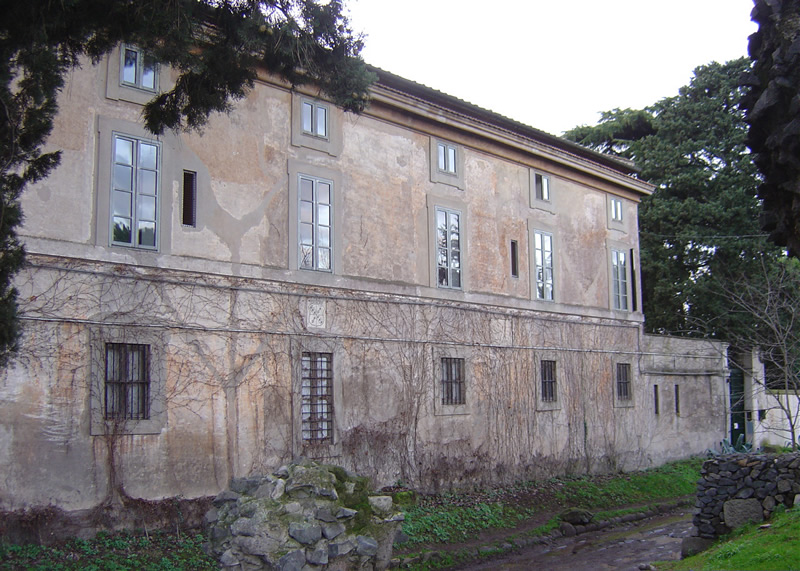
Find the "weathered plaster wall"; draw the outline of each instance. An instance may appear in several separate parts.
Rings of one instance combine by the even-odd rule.
[[[77,69],[60,99],[61,111],[50,145],[63,149],[62,166],[23,197],[26,220],[23,232],[31,263],[18,279],[25,330],[21,351],[0,380],[0,497],[2,510],[51,503],[70,509],[89,507],[120,493],[149,498],[215,494],[233,477],[262,472],[302,455],[324,458],[373,476],[379,485],[403,481],[428,489],[505,482],[560,473],[639,468],[706,449],[725,434],[724,422],[716,422],[724,387],[719,345],[642,338],[642,312],[610,310],[609,247],[637,250],[636,204],[644,186],[585,163],[580,169],[513,142],[475,134],[485,127],[420,108],[412,113],[379,98],[360,118],[334,112],[342,144],[327,152],[292,143],[293,93],[275,83],[260,83],[229,115],[213,116],[202,133],[161,136],[160,249],[151,251],[108,245],[110,142],[113,131],[142,137],[139,105],[108,97],[106,65]],[[291,182],[296,169],[322,172],[336,180],[335,265],[333,273],[293,270]],[[151,346],[154,413],[146,431],[102,421],[103,347],[108,342],[146,343]],[[298,360],[304,350],[334,354],[335,444],[322,449],[305,447],[300,436]],[[438,289],[431,276],[433,239],[430,208],[438,201],[458,204],[464,214],[465,286],[462,291]],[[535,228],[554,232],[556,302],[532,300],[530,235]],[[463,154],[464,189],[431,180],[431,136],[456,143]],[[465,359],[467,404],[446,408],[439,394],[439,360],[447,355]],[[652,413],[652,384],[668,385],[677,374],[686,385],[680,419]],[[182,227],[180,215],[183,168],[198,172],[197,228]],[[542,402],[539,373],[542,359],[557,361],[557,402]],[[532,204],[529,185],[533,169],[551,176],[552,205]],[[616,402],[615,364],[632,365],[632,401]],[[611,195],[624,199],[625,223],[609,224],[608,201]],[[519,277],[510,277],[509,240],[519,244]],[[323,324],[308,320],[311,302],[322,309]]]

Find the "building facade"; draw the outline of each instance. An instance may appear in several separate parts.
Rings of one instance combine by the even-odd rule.
[[[71,510],[92,507],[117,492],[148,499],[216,494],[235,476],[267,472],[296,457],[318,458],[372,476],[377,486],[402,482],[427,490],[534,479],[560,474],[647,467],[705,450],[725,436],[727,423],[725,348],[720,344],[644,336],[638,257],[637,203],[653,189],[626,164],[380,70],[370,107],[362,115],[345,114],[310,90],[294,90],[265,75],[230,114],[212,116],[202,133],[150,135],[142,128],[141,105],[171,81],[171,70],[149,67],[137,49],[123,47],[103,62],[75,70],[60,98],[60,111],[49,145],[62,150],[61,166],[23,196],[28,264],[17,280],[25,331],[20,351],[0,380],[0,510],[52,504]]]

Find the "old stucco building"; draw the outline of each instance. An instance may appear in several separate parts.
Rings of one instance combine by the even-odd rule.
[[[724,346],[643,335],[638,262],[637,203],[652,187],[635,177],[631,166],[382,71],[369,108],[362,116],[347,115],[309,91],[295,91],[265,76],[231,114],[213,116],[202,134],[151,136],[141,127],[141,105],[170,80],[170,71],[146,69],[133,48],[71,74],[50,145],[63,150],[61,167],[23,196],[28,267],[18,278],[25,332],[21,352],[0,379],[0,510],[50,504],[73,510],[98,504],[116,487],[141,498],[216,494],[234,476],[265,472],[298,456],[321,458],[373,476],[378,486],[401,481],[427,489],[537,478],[558,473],[640,468],[705,450],[727,434]]]

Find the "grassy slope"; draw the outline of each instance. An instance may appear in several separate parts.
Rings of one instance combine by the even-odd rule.
[[[706,551],[695,556],[679,561],[658,563],[657,569],[667,571],[691,570],[698,571],[704,570],[745,571],[750,570],[773,571],[800,570],[800,507],[785,511],[777,511],[768,523],[769,527],[762,528],[756,524],[751,524],[737,530]]]

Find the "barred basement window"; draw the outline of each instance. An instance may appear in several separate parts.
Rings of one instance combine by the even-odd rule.
[[[629,401],[632,397],[630,376],[631,368],[630,364],[624,363],[618,363],[616,373],[617,399],[621,401]]]
[[[557,402],[556,372],[556,362],[548,360],[541,360],[541,400],[545,402]]]
[[[332,443],[333,439],[334,406],[333,399],[333,361],[331,353],[302,352],[302,377],[301,400],[302,434],[303,441],[310,443]]]
[[[464,358],[442,358],[441,362],[442,378],[441,376],[442,400],[442,404],[447,405],[462,405],[466,403],[465,394],[464,365]]]
[[[149,394],[150,390],[150,345],[144,345],[117,343],[107,343],[105,354],[104,419],[133,420],[146,420],[150,418]]]

